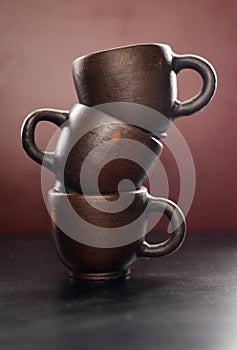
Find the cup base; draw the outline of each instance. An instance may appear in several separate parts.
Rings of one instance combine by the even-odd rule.
[[[125,278],[129,276],[131,272],[130,268],[126,270],[113,272],[103,273],[81,273],[69,271],[69,277],[75,279],[80,279],[97,281],[106,280],[112,280],[116,279]]]

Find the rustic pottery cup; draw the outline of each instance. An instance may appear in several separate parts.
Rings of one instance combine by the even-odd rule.
[[[73,75],[78,97],[81,103],[90,106],[103,105],[101,110],[105,110],[107,103],[118,102],[134,103],[149,107],[159,112],[167,118],[166,123],[162,118],[156,121],[147,119],[148,130],[153,130],[156,135],[161,134],[167,130],[170,121],[178,117],[193,114],[206,106],[211,99],[215,91],[216,85],[216,77],[215,70],[209,62],[199,56],[191,55],[178,55],[173,52],[170,46],[162,44],[148,43],[115,48],[103,51],[96,52],[77,58],[73,63]],[[182,69],[192,69],[198,72],[202,76],[203,84],[201,91],[195,96],[189,100],[181,103],[177,98],[177,85],[176,76]],[[146,119],[146,114],[140,117]],[[120,117],[116,113],[114,117]]]
[[[160,141],[135,126],[128,125],[107,114],[90,107],[79,104],[75,104],[70,112],[50,109],[43,109],[32,112],[26,119],[22,129],[22,141],[24,149],[31,158],[56,174],[57,181],[55,187],[59,191],[65,192],[86,193],[113,193],[118,191],[118,185],[121,184],[119,191],[128,191],[140,188],[150,173],[157,163],[160,154],[162,150],[162,145]],[[49,121],[59,126],[61,129],[54,152],[44,152],[39,149],[35,142],[35,134],[36,126],[41,121]],[[121,182],[123,179],[130,180]]]
[[[185,237],[186,229],[185,219],[181,211],[176,204],[167,199],[151,197],[146,188],[142,187],[141,189],[134,191],[117,194],[93,195],[71,194],[62,193],[51,190],[48,195],[48,208],[50,216],[53,237],[56,245],[58,255],[69,271],[69,275],[74,278],[95,280],[112,279],[128,276],[132,265],[139,257],[157,258],[172,253],[180,247]],[[155,212],[163,213],[171,222],[172,232],[166,241],[156,244],[149,244],[146,240],[148,217]]]

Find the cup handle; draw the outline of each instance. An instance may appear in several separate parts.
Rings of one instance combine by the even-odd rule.
[[[173,69],[177,75],[182,69],[193,69],[198,72],[201,76],[203,81],[203,85],[201,91],[195,96],[187,101],[183,102],[176,100],[174,106],[174,119],[180,116],[190,115],[198,111],[208,104],[215,92],[217,79],[215,71],[212,65],[206,60],[198,56],[192,55],[174,55],[172,63]]]
[[[167,216],[171,223],[172,231],[169,238],[163,242],[156,244],[150,244],[144,240],[141,244],[138,249],[137,255],[140,257],[147,257],[154,258],[159,257],[170,254],[178,249],[182,244],[184,240],[186,233],[186,222],[183,214],[179,207],[173,202],[167,199],[161,198],[156,198],[149,195],[149,201],[148,205],[150,206],[150,214],[156,212],[162,213]]]
[[[39,109],[29,114],[26,118],[23,124],[22,129],[21,135],[23,148],[29,156],[31,158],[39,164],[44,166],[51,171],[54,172],[54,152],[44,152],[40,150],[37,146],[35,142],[35,131],[37,124],[41,121],[48,121],[53,123],[60,127],[68,118],[69,112],[60,110],[48,109]]]

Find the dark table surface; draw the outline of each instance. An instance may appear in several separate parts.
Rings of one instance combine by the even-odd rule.
[[[190,234],[180,251],[168,257],[155,260],[140,260],[134,268],[130,279],[107,283],[103,282],[82,282],[74,283],[67,278],[66,270],[56,256],[53,244],[49,237],[10,237],[0,239],[0,349],[40,349],[44,346],[48,349],[118,349],[205,350],[237,350],[237,234],[214,234]]]

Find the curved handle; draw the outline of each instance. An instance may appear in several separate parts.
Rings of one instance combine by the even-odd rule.
[[[35,142],[35,131],[37,124],[41,121],[48,121],[53,123],[60,127],[68,118],[68,111],[57,110],[49,109],[40,109],[33,112],[27,116],[23,124],[22,129],[21,138],[22,136],[22,144],[24,149],[29,156],[31,158],[38,163],[45,166],[48,169],[54,172],[54,158],[52,152],[44,152],[40,150],[37,146]]]
[[[176,100],[174,107],[174,119],[182,115],[190,115],[198,111],[208,104],[215,92],[217,79],[216,74],[214,69],[210,63],[204,59],[200,57],[192,55],[174,55],[172,63],[173,69],[177,74],[183,69],[193,69],[200,73],[203,81],[203,85],[201,91],[195,96],[187,101],[183,102]]]
[[[150,257],[154,258],[166,255],[171,253],[177,250],[182,244],[184,240],[186,233],[186,222],[183,214],[179,207],[173,202],[167,199],[153,197],[149,196],[150,213],[157,212],[163,213],[171,222],[172,232],[167,240],[158,244],[150,244],[145,241],[142,242],[138,249],[137,255],[140,257]]]

